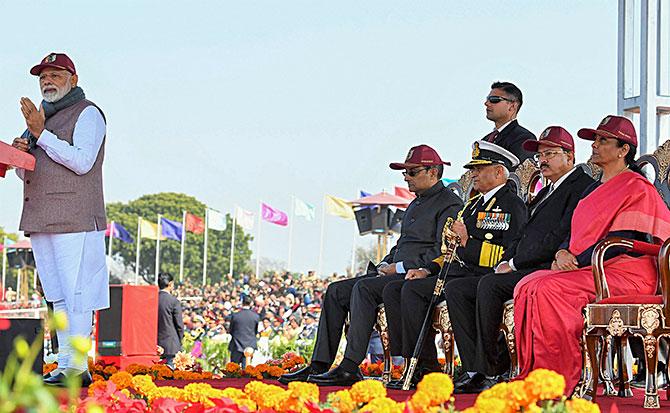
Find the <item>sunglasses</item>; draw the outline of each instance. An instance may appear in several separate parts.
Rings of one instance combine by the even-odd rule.
[[[430,169],[432,167],[418,167],[416,168],[415,168],[405,171],[402,172],[403,176],[407,176],[414,177],[420,173],[421,171],[426,170],[426,171]]]
[[[490,95],[486,97],[486,101],[487,101],[491,103],[496,104],[502,101],[512,102],[516,101],[514,99],[510,99],[500,96],[494,95]]]

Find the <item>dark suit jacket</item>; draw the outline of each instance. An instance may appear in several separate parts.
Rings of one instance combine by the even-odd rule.
[[[529,139],[535,140],[536,136],[528,130],[520,125],[516,119],[509,123],[496,137],[493,143],[506,149],[519,158],[521,164],[527,159],[533,156],[532,152],[525,151],[522,146],[523,142]]]
[[[529,206],[529,218],[520,240],[515,250],[507,250],[502,260],[508,261],[513,257],[513,263],[518,271],[531,270],[550,268],[556,252],[561,244],[569,234],[573,212],[585,189],[595,181],[580,168],[576,168],[548,198],[544,199],[549,187],[543,188]]]
[[[382,261],[389,263],[403,262],[404,270],[414,269],[427,266],[435,257],[440,255],[441,239],[442,230],[448,217],[455,218],[463,206],[463,202],[454,192],[446,188],[441,181],[413,200],[407,208],[401,224],[401,235],[396,244]]]
[[[181,344],[184,331],[181,304],[177,298],[165,291],[159,291],[158,318],[158,345],[162,347],[165,355],[174,355],[181,350]]]
[[[243,352],[246,347],[257,348],[257,337],[256,337],[258,325],[260,318],[257,313],[249,309],[241,309],[233,314],[231,318],[230,327],[231,340],[229,344],[229,350],[231,351]]]

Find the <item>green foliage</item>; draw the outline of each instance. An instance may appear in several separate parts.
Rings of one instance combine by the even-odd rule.
[[[290,352],[295,353],[305,358],[306,362],[309,363],[312,355],[315,343],[315,340],[307,340],[291,339],[291,340],[279,335],[275,335],[270,341],[270,351],[272,359],[280,359],[285,354]]]
[[[168,219],[182,223],[184,210],[203,218],[207,206],[192,196],[178,193],[161,193],[143,196],[127,203],[111,203],[107,205],[108,220],[120,223],[130,232],[133,238],[137,238],[138,216],[155,223],[158,213]],[[225,231],[208,230],[208,283],[213,283],[221,280],[223,275],[228,273],[231,242],[232,221],[231,216],[227,214],[227,227]],[[184,277],[197,284],[202,278],[204,234],[196,234],[187,232],[184,255]],[[249,261],[252,254],[248,244],[253,238],[237,226],[235,237],[235,248],[233,273],[237,274],[250,271]],[[161,264],[160,270],[170,272],[178,279],[181,243],[173,240],[164,240],[160,244]],[[144,239],[141,242],[139,273],[152,282],[155,271],[155,261],[156,241]],[[127,244],[115,239],[113,246],[113,254],[119,254],[134,270],[136,259],[136,243]]]

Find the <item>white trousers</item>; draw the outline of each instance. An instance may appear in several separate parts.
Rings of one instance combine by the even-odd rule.
[[[77,336],[89,338],[91,334],[93,311],[109,307],[109,277],[106,264],[104,236],[104,231],[85,232],[61,234],[31,233],[31,242],[38,273],[46,299],[54,304],[54,312],[64,312],[68,320],[68,328],[64,331],[58,331],[59,351],[58,360],[60,370],[79,372],[87,369],[87,355],[75,358],[69,338]]]

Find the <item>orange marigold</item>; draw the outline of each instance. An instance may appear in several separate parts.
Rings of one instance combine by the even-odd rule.
[[[117,368],[114,366],[106,366],[102,371],[103,374],[107,376],[110,376],[118,372],[118,368]]]
[[[112,375],[109,380],[116,384],[117,389],[121,390],[130,387],[132,384],[132,375],[125,371],[121,371]]]
[[[125,371],[132,375],[145,374],[149,373],[149,368],[146,366],[139,364],[134,363],[129,365],[125,368]]]
[[[98,374],[93,374],[92,376],[92,380],[93,382],[98,381],[105,381],[105,378],[102,376]]]
[[[228,374],[238,374],[241,372],[241,368],[239,364],[232,362],[230,362],[226,364],[225,368],[225,372]]]
[[[53,371],[57,368],[57,363],[49,363],[47,364],[43,364],[43,374],[47,374]]]
[[[103,380],[93,381],[92,383],[88,388],[88,395],[92,397],[96,389],[100,388],[102,389],[106,388],[107,384],[107,382]]]

